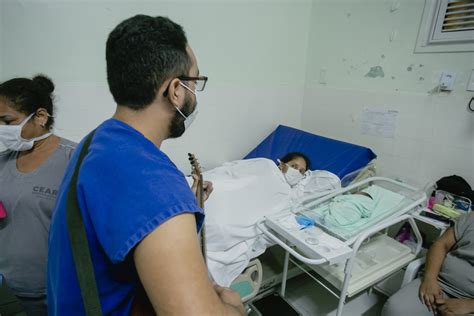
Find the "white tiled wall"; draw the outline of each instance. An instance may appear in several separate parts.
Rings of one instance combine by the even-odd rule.
[[[469,183],[474,183],[474,115],[467,112],[465,107],[468,101],[467,97],[454,98],[434,97],[421,94],[399,93],[381,93],[312,87],[307,89],[304,102],[302,122],[303,128],[316,133],[369,147],[377,153],[379,170],[382,174],[404,180],[417,185],[423,185],[429,181],[434,181],[443,176],[454,174],[462,175]],[[362,135],[361,130],[361,114],[364,108],[375,109],[389,109],[398,111],[396,133],[394,139],[377,136]]]
[[[163,148],[182,169],[187,168],[186,152],[194,151],[207,169],[226,161],[241,158],[279,124],[285,124],[334,138],[364,145],[373,149],[379,156],[378,166],[381,173],[418,184],[454,173],[464,176],[474,187],[474,115],[467,112],[466,105],[472,94],[465,91],[466,82],[474,63],[474,53],[413,54],[424,0],[382,1],[378,0],[218,1],[118,1],[113,3],[105,1],[4,1],[0,2],[0,80],[18,76],[30,76],[43,71],[56,82],[57,133],[76,141],[113,113],[115,106],[106,84],[104,51],[107,34],[122,19],[138,13],[168,16],[182,24],[197,55],[201,72],[210,77],[206,91],[199,96],[200,114],[188,133],[182,138],[165,142]],[[399,114],[395,138],[361,135],[360,118],[364,108],[397,110]],[[448,95],[430,93],[437,85],[442,70],[456,71],[457,75],[455,90]],[[384,78],[369,78],[365,75],[373,65],[383,67]]]
[[[474,113],[467,112],[467,103],[474,94],[465,90],[470,71],[474,66],[474,52],[418,54],[413,53],[425,0],[380,1],[376,0],[315,0],[312,7],[310,40],[308,48],[307,77],[302,117],[302,128],[313,132],[359,144],[372,148],[378,156],[378,168],[381,174],[397,178],[420,186],[448,175],[457,174],[465,178],[474,188]],[[398,116],[395,137],[370,136],[361,134],[361,114],[365,108],[379,110],[397,110]],[[435,92],[442,70],[452,70],[458,75],[454,89],[451,93]],[[372,66],[381,66],[384,71],[384,77],[372,78],[365,76]],[[325,73],[325,83],[321,83],[321,70]]]
[[[301,117],[306,71],[306,58],[312,1],[308,0],[262,1],[221,1],[207,0],[177,1],[44,1],[1,1],[5,13],[0,23],[0,29],[5,36],[0,43],[4,55],[3,70],[0,74],[1,80],[17,76],[31,76],[40,71],[50,76],[56,84],[57,131],[60,135],[77,141],[98,124],[113,113],[115,106],[107,87],[105,69],[105,42],[108,34],[121,20],[139,13],[168,16],[184,27],[189,41],[197,56],[201,73],[210,77],[205,91],[198,95],[200,113],[189,132],[182,138],[165,142],[163,148],[182,169],[188,170],[187,152],[194,152],[206,168],[211,168],[225,161],[242,158],[280,123],[301,128]]]

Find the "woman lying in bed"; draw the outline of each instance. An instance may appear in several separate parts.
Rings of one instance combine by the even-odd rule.
[[[287,155],[281,159],[280,168],[270,159],[261,158],[233,161],[203,173],[204,180],[213,182],[213,191],[205,205],[208,260],[208,266],[215,281],[224,286],[228,286],[233,279],[243,271],[251,258],[255,257],[264,252],[267,246],[271,244],[256,227],[257,221],[264,217],[287,209],[293,205],[295,199],[305,194],[314,193],[325,194],[331,190],[340,187],[340,179],[335,175],[325,171],[309,171],[309,160],[304,160],[301,156],[288,159]],[[286,175],[293,167],[299,167],[297,173],[302,175],[299,182],[290,187]]]
[[[298,152],[290,152],[280,159],[278,159],[279,164],[278,167],[282,172],[286,180],[290,186],[295,186],[299,182],[305,177],[305,173],[309,170],[310,166],[310,162],[309,158],[302,153]]]
[[[306,194],[318,192],[322,192],[339,188],[341,187],[340,179],[334,174],[328,171],[320,170],[310,171],[311,163],[308,157],[304,154],[300,152],[290,152],[278,160],[278,167],[283,174],[285,180],[292,189],[292,198],[299,198]]]

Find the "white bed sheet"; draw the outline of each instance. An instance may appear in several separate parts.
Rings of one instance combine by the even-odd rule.
[[[272,160],[261,158],[241,160],[226,163],[222,166],[203,173],[204,180],[213,182],[214,191],[205,203],[207,252],[208,267],[213,278],[219,285],[228,286],[245,268],[251,259],[263,253],[267,247],[273,243],[260,232],[256,225],[257,221],[263,217],[288,209],[295,200],[306,194],[340,188],[340,181],[337,176],[326,171],[311,171],[300,184],[292,188],[286,182],[284,176]]]

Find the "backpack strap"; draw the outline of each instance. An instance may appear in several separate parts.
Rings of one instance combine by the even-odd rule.
[[[77,197],[77,184],[80,167],[87,153],[95,132],[94,130],[86,138],[83,145],[76,163],[75,169],[70,182],[67,195],[66,216],[66,220],[76,272],[84,305],[84,308],[87,316],[103,316],[92,262],[92,261],[84,224]]]

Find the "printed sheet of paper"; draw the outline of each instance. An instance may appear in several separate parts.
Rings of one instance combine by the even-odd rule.
[[[361,133],[367,135],[378,136],[388,138],[394,138],[397,126],[398,111],[392,110],[381,110],[365,109],[362,114],[361,121]]]

